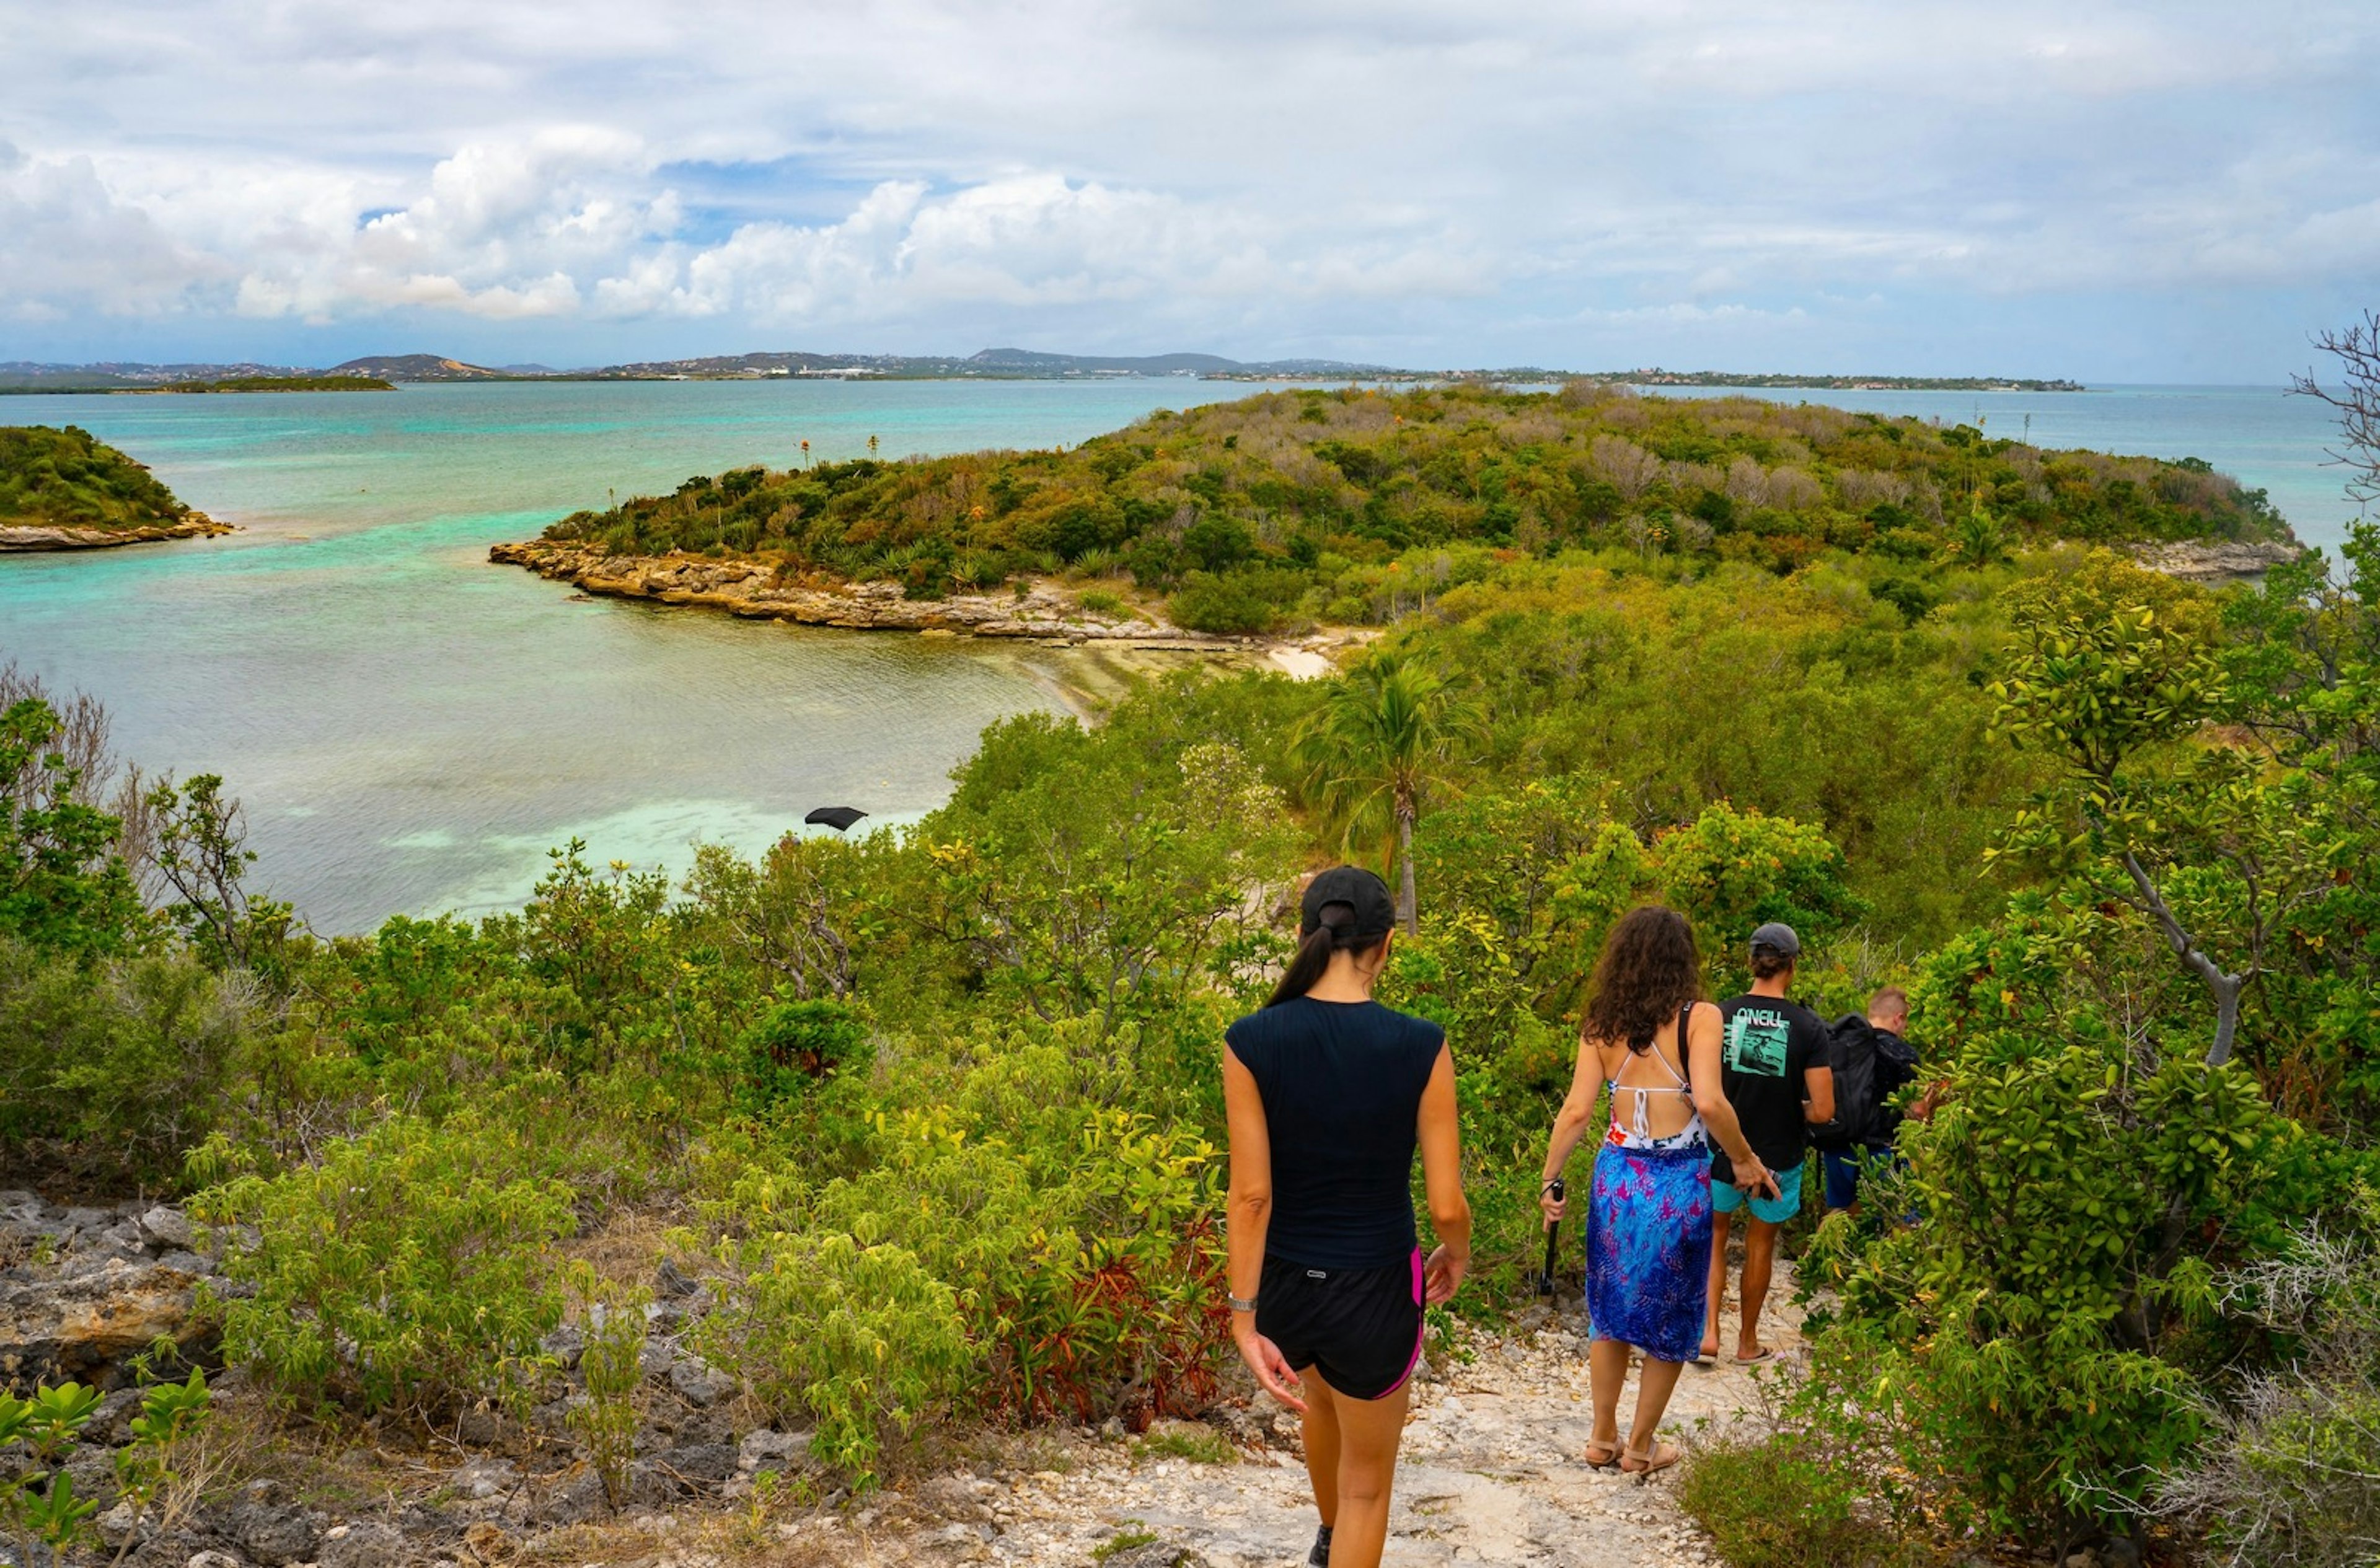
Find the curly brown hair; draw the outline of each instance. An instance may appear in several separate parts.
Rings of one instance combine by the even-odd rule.
[[[1603,1042],[1621,1040],[1637,1053],[1651,1049],[1657,1030],[1703,994],[1699,950],[1690,923],[1679,911],[1649,904],[1631,910],[1616,924],[1608,938],[1591,982],[1591,993],[1583,1022],[1583,1031],[1589,1039]]]

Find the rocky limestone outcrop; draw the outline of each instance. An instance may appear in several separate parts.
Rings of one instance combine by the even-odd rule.
[[[75,1380],[105,1389],[122,1382],[127,1359],[168,1338],[193,1355],[204,1350],[212,1327],[194,1314],[195,1287],[212,1266],[192,1248],[198,1239],[186,1215],[169,1206],[135,1201],[107,1206],[53,1206],[29,1191],[0,1191],[0,1386]]]
[[[2293,563],[2304,553],[2304,546],[2292,542],[2179,542],[2140,545],[2133,550],[2136,560],[2146,568],[2190,582],[2215,585],[2256,578],[2275,566]]]
[[[771,563],[729,557],[613,555],[601,547],[541,541],[493,545],[491,561],[518,565],[595,594],[712,607],[743,616],[833,627],[959,633],[984,637],[1115,641],[1155,650],[1210,650],[1243,646],[1253,640],[1215,637],[1136,619],[1103,620],[1088,616],[1071,598],[1045,585],[1033,585],[1021,596],[1009,590],[989,594],[955,594],[942,600],[910,600],[898,583],[883,581],[816,585],[782,581]]]
[[[194,512],[179,523],[117,529],[44,525],[0,525],[0,553],[46,552],[113,547],[229,534],[234,529]]]

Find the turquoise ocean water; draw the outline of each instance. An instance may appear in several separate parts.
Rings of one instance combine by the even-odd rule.
[[[189,503],[244,530],[225,540],[0,560],[0,658],[108,705],[119,753],[152,770],[222,772],[248,808],[260,886],[291,900],[323,932],[366,929],[392,912],[480,911],[518,904],[555,845],[579,834],[595,858],[682,867],[698,839],[758,850],[813,806],[847,803],[895,819],[930,808],[986,722],[1057,704],[1028,670],[1002,649],[760,624],[614,602],[572,602],[567,588],[485,562],[488,543],[528,537],[565,512],[743,463],[856,456],[873,434],[888,455],[1075,443],[1160,407],[1246,395],[1249,384],[1165,380],[1075,383],[646,383],[414,386],[397,393],[201,397],[29,397],[0,402],[3,421],[80,424],[141,459]],[[2271,494],[2310,542],[2336,543],[2346,519],[2321,410],[2267,389],[2131,388],[2076,395],[1782,394],[1985,426],[2042,444],[2204,457]]]

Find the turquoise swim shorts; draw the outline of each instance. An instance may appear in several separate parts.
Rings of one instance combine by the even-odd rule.
[[[1803,1168],[1798,1164],[1790,1169],[1773,1172],[1780,1196],[1774,1199],[1762,1197],[1749,1197],[1735,1185],[1714,1178],[1711,1183],[1711,1201],[1714,1214],[1731,1214],[1748,1202],[1753,1217],[1771,1224],[1782,1224],[1797,1214],[1801,1206]]]

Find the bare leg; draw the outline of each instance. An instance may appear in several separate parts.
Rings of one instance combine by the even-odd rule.
[[[1409,1384],[1378,1400],[1359,1400],[1330,1392],[1339,1440],[1339,1455],[1334,1485],[1337,1512],[1330,1549],[1332,1568],[1378,1568],[1384,1550],[1394,1471],[1410,1395]],[[1318,1374],[1309,1380],[1312,1385],[1323,1384]]]
[[[1301,1424],[1305,1462],[1321,1524],[1326,1527],[1334,1526],[1339,1509],[1337,1479],[1341,1458],[1342,1441],[1335,1396],[1318,1374],[1308,1368],[1305,1376],[1306,1412]]]
[[[1727,1258],[1731,1216],[1728,1214],[1714,1214],[1712,1242],[1708,1276],[1706,1318],[1700,1353],[1706,1357],[1717,1357],[1727,1275]]]
[[[1633,1349],[1626,1343],[1599,1337],[1590,1341],[1589,1353],[1591,1394],[1594,1413],[1593,1440],[1600,1444],[1618,1440],[1617,1408],[1621,1395]]]
[[[1628,1440],[1631,1453],[1649,1458],[1661,1419],[1682,1369],[1682,1362],[1660,1360],[1648,1355],[1642,1362],[1639,1376],[1639,1391]]]
[[[1738,1355],[1746,1359],[1759,1354],[1758,1324],[1771,1280],[1776,1244],[1779,1226],[1755,1218],[1751,1219],[1746,1239],[1746,1253],[1742,1283],[1742,1324]]]

